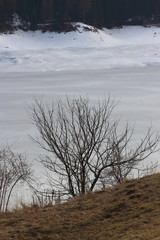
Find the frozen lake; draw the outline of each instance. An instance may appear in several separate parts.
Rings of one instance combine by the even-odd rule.
[[[30,136],[34,136],[36,131],[27,112],[30,105],[34,102],[34,98],[43,98],[48,104],[59,98],[64,100],[66,95],[71,98],[80,96],[87,97],[92,101],[102,100],[110,94],[117,104],[114,112],[114,116],[121,120],[122,128],[128,121],[130,126],[135,128],[134,142],[135,144],[145,133],[150,124],[155,132],[159,131],[160,125],[160,28],[155,26],[144,27],[136,26],[128,26],[117,29],[106,29],[94,31],[91,26],[91,31],[85,31],[86,24],[79,24],[78,31],[74,32],[58,34],[49,32],[43,33],[39,31],[34,32],[30,32],[17,31],[13,34],[1,34],[0,37],[0,142],[0,148],[8,144],[12,146],[12,150],[18,152],[27,154],[29,161],[33,163],[36,172],[43,182],[42,168],[36,160],[41,150],[31,141]],[[157,153],[144,163],[146,164],[158,161],[160,166],[160,153]],[[15,195],[15,199],[31,195],[21,188],[22,193]]]
[[[7,144],[12,145],[12,149],[19,152],[27,152],[29,161],[33,161],[39,150],[32,142],[28,136],[33,134],[35,131],[34,127],[31,122],[27,109],[30,104],[34,101],[34,98],[38,98],[43,96],[46,102],[50,102],[58,98],[64,99],[68,95],[69,97],[84,96],[94,101],[94,100],[103,98],[109,94],[113,97],[118,104],[115,110],[115,115],[121,118],[122,123],[128,121],[132,127],[135,123],[136,136],[142,136],[148,127],[152,124],[154,130],[159,132],[160,126],[160,67],[133,68],[120,69],[88,70],[58,71],[35,73],[20,73],[13,72],[0,74],[0,146],[3,146]],[[156,154],[156,160],[159,160],[159,154]]]

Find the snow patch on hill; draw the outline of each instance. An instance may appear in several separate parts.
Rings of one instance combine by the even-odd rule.
[[[106,33],[93,27],[84,24],[78,23],[76,25],[76,31],[74,31],[66,33],[61,33],[47,32],[43,33],[40,31],[29,31],[25,32],[21,30],[17,30],[14,34],[1,34],[0,37],[0,51],[5,50],[9,50],[13,51],[18,50],[39,50],[52,48],[57,48],[78,47],[84,48],[89,47],[96,47],[98,43],[102,43],[107,41],[108,37]]]
[[[122,28],[114,29],[107,29],[99,30],[93,27],[80,23],[75,23],[76,30],[68,33],[59,33],[35,31],[35,32],[30,31],[26,32],[19,30],[12,34],[0,34],[0,71],[43,71],[54,70],[58,71],[62,70],[83,69],[97,69],[112,68],[135,67],[140,67],[156,65],[160,65],[160,28],[155,26],[150,27],[132,26],[126,26]]]

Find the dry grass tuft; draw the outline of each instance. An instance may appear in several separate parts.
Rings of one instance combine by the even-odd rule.
[[[50,206],[43,208],[23,206],[23,209],[5,213],[0,213],[0,240],[152,240],[160,240],[160,174],[156,174],[154,175],[145,177],[141,179],[128,181],[111,189],[107,189],[103,191],[88,194],[77,198],[67,203],[57,206]]]

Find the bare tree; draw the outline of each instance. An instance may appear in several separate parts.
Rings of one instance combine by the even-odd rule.
[[[132,135],[129,130],[128,125],[126,126],[124,131],[120,134],[118,129],[119,123],[118,121],[113,121],[111,115],[114,108],[114,102],[109,98],[104,101],[94,105],[91,104],[88,99],[84,99],[82,98],[70,100],[67,98],[65,103],[59,101],[50,107],[46,106],[42,101],[38,102],[37,99],[30,109],[33,122],[36,126],[39,132],[40,136],[33,139],[40,147],[48,152],[48,156],[41,156],[41,163],[49,170],[54,173],[55,178],[50,179],[51,183],[56,186],[56,188],[62,189],[74,197],[81,194],[84,194],[88,191],[93,191],[101,180],[106,177],[104,173],[108,171],[113,174],[121,169],[127,171],[131,169],[149,156],[157,150],[157,145],[159,140],[159,136],[153,136],[151,129],[150,129],[136,147],[130,148],[130,144]]]
[[[29,178],[31,174],[31,170],[27,162],[25,157],[21,154],[16,154],[11,151],[10,147],[7,147],[0,150],[0,211],[6,211],[8,208],[8,206],[13,190],[20,181],[25,181]]]

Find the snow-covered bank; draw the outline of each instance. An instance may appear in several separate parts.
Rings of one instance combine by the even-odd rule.
[[[80,26],[76,32],[64,33],[59,34],[57,33],[48,33],[50,32],[43,33],[39,31],[33,32],[29,31],[29,32],[18,31],[13,34],[0,34],[0,72],[14,72],[33,71],[35,72],[52,70],[56,71],[65,70],[71,70],[98,69],[113,68],[136,67],[140,67],[160,65],[160,27],[148,27],[132,26],[109,30],[107,29],[95,31],[90,31],[83,29],[87,26],[80,24]]]
[[[41,50],[45,49],[66,48],[70,48],[74,47],[79,48],[109,47],[113,47],[127,45],[155,44],[160,43],[160,27],[152,26],[148,27],[136,26],[124,26],[123,28],[107,29],[100,30],[84,24],[78,23],[77,31],[74,31],[66,33],[61,33],[47,32],[43,33],[40,31],[34,31],[36,32],[29,31],[25,32],[21,30],[16,31],[14,34],[0,34],[0,51],[6,50],[10,51],[31,50]]]

